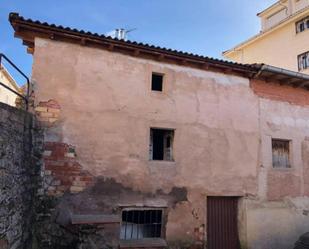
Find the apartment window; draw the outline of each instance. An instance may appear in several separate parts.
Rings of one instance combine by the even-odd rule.
[[[147,210],[126,210],[122,211],[122,218],[121,231],[120,238],[124,240],[136,239],[153,238],[158,238],[162,237],[162,221],[163,211],[158,209],[151,209]]]
[[[173,146],[174,130],[166,129],[161,129],[151,128],[150,131],[150,141],[149,156],[150,160],[159,160],[172,161],[173,159]]]
[[[155,91],[162,91],[163,89],[163,75],[161,74],[156,73],[152,73],[152,90]]]
[[[307,29],[309,29],[309,16],[307,16],[307,17],[297,22],[296,23],[296,33],[299,33],[305,31]]]
[[[276,139],[272,139],[272,156],[273,168],[291,168],[290,157],[290,141],[288,140]]]
[[[305,69],[309,68],[309,51],[307,52],[302,54],[298,56],[298,67],[299,71],[305,70]]]

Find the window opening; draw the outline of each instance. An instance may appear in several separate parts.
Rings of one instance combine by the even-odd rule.
[[[126,240],[134,239],[153,238],[158,238],[162,237],[162,210],[157,210],[124,210],[122,213],[122,221],[120,238]]]
[[[172,161],[173,159],[173,144],[174,130],[160,129],[151,128],[150,131],[150,143],[149,154],[150,160],[161,160]]]
[[[272,155],[273,167],[276,168],[289,168],[291,167],[290,160],[290,142],[289,140],[273,139],[272,140]]]
[[[152,90],[155,91],[162,91],[163,89],[163,75],[155,73],[152,73]]]

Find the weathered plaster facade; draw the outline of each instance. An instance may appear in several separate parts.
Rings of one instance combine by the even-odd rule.
[[[306,232],[309,206],[307,177],[308,175],[309,91],[304,88],[298,88],[273,82],[251,79],[250,74],[242,74],[217,64],[215,70],[208,65],[198,66],[187,58],[181,59],[179,65],[157,56],[157,61],[139,53],[143,46],[130,48],[132,53],[128,55],[123,43],[116,44],[119,50],[115,52],[113,40],[94,40],[95,44],[102,42],[105,47],[88,46],[82,34],[81,43],[67,42],[72,33],[66,33],[60,41],[60,33],[44,38],[46,34],[40,30],[34,30],[34,43],[30,49],[34,57],[32,80],[34,84],[35,105],[34,110],[44,132],[45,141],[44,164],[42,171],[41,203],[38,207],[39,218],[35,235],[39,248],[90,248],[94,244],[107,248],[118,248],[121,231],[121,212],[126,208],[158,208],[164,210],[163,229],[162,235],[170,248],[200,248],[207,245],[207,197],[238,197],[238,222],[239,238],[242,248],[261,249],[289,249],[301,233]],[[173,161],[149,161],[150,128],[174,129]],[[272,159],[272,138],[290,140],[291,168],[274,170]],[[151,76],[153,72],[164,75],[163,92],[151,91]],[[47,29],[45,24],[37,24],[30,21],[31,29]],[[104,214],[101,223],[92,219]],[[84,220],[76,220],[76,215],[83,216]],[[240,65],[228,65],[240,69]]]
[[[205,204],[207,195],[244,196],[257,194],[257,168],[259,141],[258,124],[258,99],[249,86],[249,80],[244,78],[148,61],[106,51],[58,42],[36,39],[36,48],[34,56],[33,79],[36,85],[36,103],[52,99],[56,100],[61,108],[59,119],[46,134],[45,141],[70,144],[74,145],[79,164],[94,177],[110,178],[125,187],[147,194],[159,192],[169,194],[174,187],[187,189],[187,200],[179,203],[169,211],[166,228],[166,236],[169,241],[178,240],[186,242],[194,240],[194,229],[205,226]],[[175,128],[174,153],[174,162],[149,161],[149,127]],[[150,79],[152,71],[165,74],[163,93],[152,92],[150,88]],[[150,206],[145,200],[135,198],[127,201],[121,205],[128,206]],[[154,199],[150,202],[159,207],[168,207],[166,200]]]
[[[293,248],[294,243],[298,236],[308,230],[308,225],[309,219],[308,214],[309,204],[307,179],[308,161],[306,160],[308,152],[309,114],[309,95],[308,91],[257,81],[253,81],[251,85],[256,94],[260,97],[259,103],[260,115],[261,147],[259,177],[259,201],[248,202],[247,211],[247,224],[248,244],[253,248]],[[287,139],[291,141],[291,168],[287,169],[274,169],[272,166],[271,138],[282,139]]]
[[[165,198],[144,199],[139,197],[122,199],[117,199],[118,206],[148,206],[165,207],[169,209],[166,227],[166,238],[169,243],[192,244],[196,238],[194,231],[206,225],[206,196],[240,196],[245,200],[239,211],[245,213],[240,221],[240,237],[242,244],[252,248],[279,248],[288,248],[295,240],[300,232],[306,232],[304,209],[309,208],[305,198],[297,199],[306,193],[304,175],[307,165],[303,165],[303,159],[306,155],[309,112],[305,102],[302,106],[285,102],[289,100],[286,95],[281,96],[278,91],[270,96],[264,95],[250,84],[249,80],[245,78],[145,60],[107,51],[59,42],[50,41],[38,38],[35,44],[33,79],[36,85],[36,103],[55,99],[61,108],[59,119],[49,128],[45,138],[46,142],[62,143],[74,145],[77,160],[81,166],[93,179],[102,177],[109,178],[127,188],[146,194],[161,192],[168,194],[174,187],[187,189],[187,201],[182,200],[171,208]],[[174,162],[148,161],[149,131],[150,127],[175,128],[174,153]],[[292,169],[284,170],[273,170],[271,162],[271,137],[289,139],[293,141],[293,162]],[[163,93],[152,92],[150,88],[150,78],[152,71],[165,74]],[[101,206],[97,204],[89,210],[76,207],[74,212],[95,213],[99,212]],[[78,192],[88,188],[81,182],[81,186],[72,184]],[[280,225],[273,223],[276,229],[268,224],[270,219],[280,220]],[[46,172],[57,178],[56,171]],[[308,95],[305,90],[298,90],[299,94]],[[55,179],[60,180],[59,185],[63,185],[63,179]],[[292,87],[285,92],[295,91]],[[261,215],[268,218],[263,222]],[[65,207],[70,210],[74,205]],[[79,199],[78,194],[73,202]]]

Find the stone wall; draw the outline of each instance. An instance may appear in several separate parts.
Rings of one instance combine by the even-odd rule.
[[[31,248],[32,232],[32,225],[34,221],[34,214],[33,209],[38,183],[38,177],[40,166],[40,152],[41,142],[40,137],[33,134],[39,134],[33,126],[33,119],[32,115],[26,112],[4,104],[0,102],[0,248],[21,249]]]

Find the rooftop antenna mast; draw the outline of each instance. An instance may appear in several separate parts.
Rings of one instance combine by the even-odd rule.
[[[127,40],[127,34],[131,32],[136,30],[138,28],[127,29],[129,30],[127,30],[123,28],[118,28],[120,29],[115,29],[115,38],[122,40]]]

